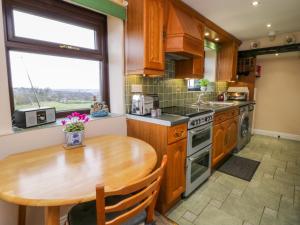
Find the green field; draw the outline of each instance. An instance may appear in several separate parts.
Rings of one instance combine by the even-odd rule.
[[[50,102],[41,102],[41,106],[44,107],[55,107],[56,109],[56,111],[73,110],[83,109],[90,108],[92,103],[91,101],[76,101],[65,103],[58,102],[52,101],[48,101]],[[15,105],[15,109],[22,109],[38,107],[36,103],[33,107],[33,105],[28,104],[26,105]]]

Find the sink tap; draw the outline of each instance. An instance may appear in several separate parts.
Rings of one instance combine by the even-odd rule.
[[[203,98],[205,95],[205,93],[200,93],[198,97],[197,103],[198,105],[203,104],[207,104],[207,103]]]

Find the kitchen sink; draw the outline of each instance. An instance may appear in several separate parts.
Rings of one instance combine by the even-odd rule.
[[[227,108],[225,107],[233,106],[236,104],[232,102],[227,102],[211,101],[207,101],[209,102],[205,102],[192,104],[192,108],[201,108],[216,109]]]
[[[213,106],[217,105],[218,107],[218,105],[223,106],[233,106],[236,104],[232,102],[228,102],[214,101],[209,101],[208,104]]]

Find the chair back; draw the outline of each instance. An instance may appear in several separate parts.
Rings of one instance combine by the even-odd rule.
[[[165,155],[162,160],[161,166],[149,175],[146,177],[132,184],[114,191],[106,192],[103,185],[98,185],[96,189],[96,195],[97,225],[119,225],[125,222],[129,219],[137,215],[146,209],[147,215],[146,223],[153,223],[155,206],[161,184],[162,179],[165,169],[167,161],[167,156]],[[122,200],[113,205],[105,205],[105,198],[113,196],[123,196]],[[119,215],[112,220],[106,222],[106,213],[116,213]]]

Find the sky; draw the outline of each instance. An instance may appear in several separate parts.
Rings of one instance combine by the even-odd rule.
[[[26,70],[29,73],[34,87],[39,88],[64,89],[99,89],[100,85],[100,70],[101,62],[97,61],[79,59],[46,55],[14,51],[10,51],[9,53],[11,65],[12,81],[14,88],[22,87],[31,88]],[[14,10],[15,35],[17,36],[40,40],[44,40],[60,44],[64,44],[86,48],[95,49],[95,32],[94,30],[45,18]]]
[[[64,89],[99,89],[100,85],[100,63],[102,62],[70,58],[28,53],[14,51],[10,51],[11,69],[13,88],[22,87],[31,88],[26,70],[28,71],[34,87],[39,88]]]

